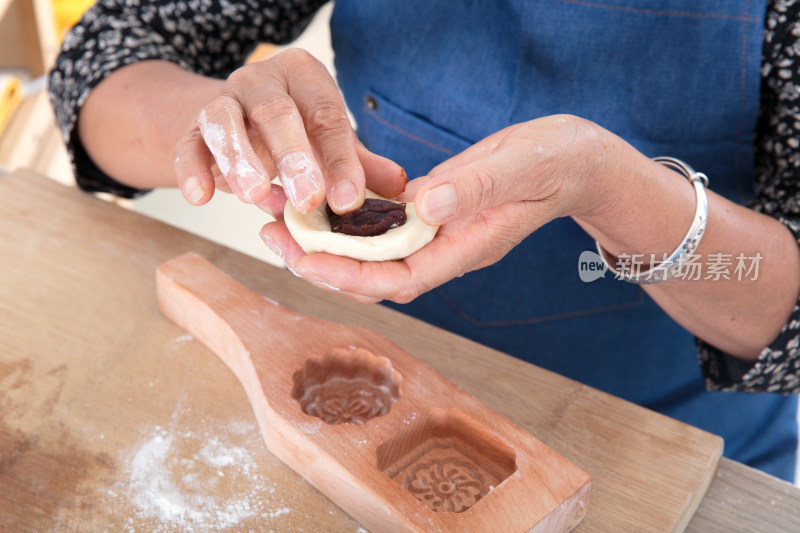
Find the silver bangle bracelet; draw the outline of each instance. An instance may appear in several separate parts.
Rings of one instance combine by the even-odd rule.
[[[681,173],[693,184],[696,196],[696,208],[692,223],[686,235],[678,247],[660,262],[653,261],[653,265],[645,269],[641,263],[637,266],[633,260],[635,256],[626,253],[624,258],[631,259],[630,263],[623,261],[623,253],[617,259],[609,253],[596,241],[597,250],[610,271],[615,274],[618,279],[637,284],[648,284],[666,281],[681,272],[684,267],[694,258],[693,254],[699,246],[705,231],[708,215],[708,201],[705,189],[708,185],[708,179],[705,174],[697,172],[681,160],[669,157],[658,157],[653,160]]]

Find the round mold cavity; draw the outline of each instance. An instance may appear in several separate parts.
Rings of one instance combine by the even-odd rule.
[[[370,351],[362,348],[335,348],[330,350],[322,358],[311,358],[306,361],[303,367],[293,374],[294,386],[291,393],[293,398],[298,401],[303,412],[320,419],[329,424],[363,424],[372,418],[385,415],[390,411],[391,407],[400,397],[401,375],[395,371],[387,358],[377,356]]]

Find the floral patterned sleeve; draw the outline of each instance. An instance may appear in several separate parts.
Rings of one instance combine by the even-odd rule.
[[[49,79],[49,95],[70,156],[78,185],[87,192],[109,192],[122,197],[133,197],[144,192],[121,184],[102,172],[87,155],[75,133],[78,112],[91,91],[109,74],[123,66],[147,59],[159,59],[171,61],[193,72],[223,79],[243,63],[247,56],[259,42],[283,43],[291,41],[304,29],[313,14],[327,0],[98,0],[66,37]]]
[[[800,244],[800,0],[772,0],[767,11],[763,57],[760,114],[756,135],[757,181],[753,209],[782,221]],[[777,338],[761,352],[756,363],[745,363],[697,339],[698,354],[708,389],[753,392],[800,393],[800,303],[798,303]]]

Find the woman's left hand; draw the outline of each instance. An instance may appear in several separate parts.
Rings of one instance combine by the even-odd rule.
[[[412,181],[399,200],[414,201],[417,212],[426,223],[441,225],[437,235],[429,244],[407,258],[398,261],[368,262],[322,253],[306,255],[292,238],[283,222],[272,222],[263,228],[261,234],[267,245],[279,254],[294,273],[319,287],[338,291],[358,301],[369,303],[385,299],[404,304],[451,279],[495,263],[532,232],[555,218],[579,214],[586,216],[603,204],[603,197],[593,179],[599,164],[607,155],[609,134],[593,123],[576,117],[559,115],[542,118],[508,127],[488,137],[436,167],[426,176]]]

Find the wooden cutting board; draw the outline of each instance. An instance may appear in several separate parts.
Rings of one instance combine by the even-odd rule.
[[[384,308],[357,304],[314,288],[282,270],[22,171],[0,179],[0,530],[100,530],[357,531],[358,524],[266,450],[241,383],[219,358],[161,314],[156,297],[154,274],[160,264],[187,251],[197,252],[256,292],[302,314],[363,327],[378,332],[532,435],[592,476],[592,500],[585,518],[575,531],[680,531],[687,524],[712,478],[723,446],[719,438]]]

